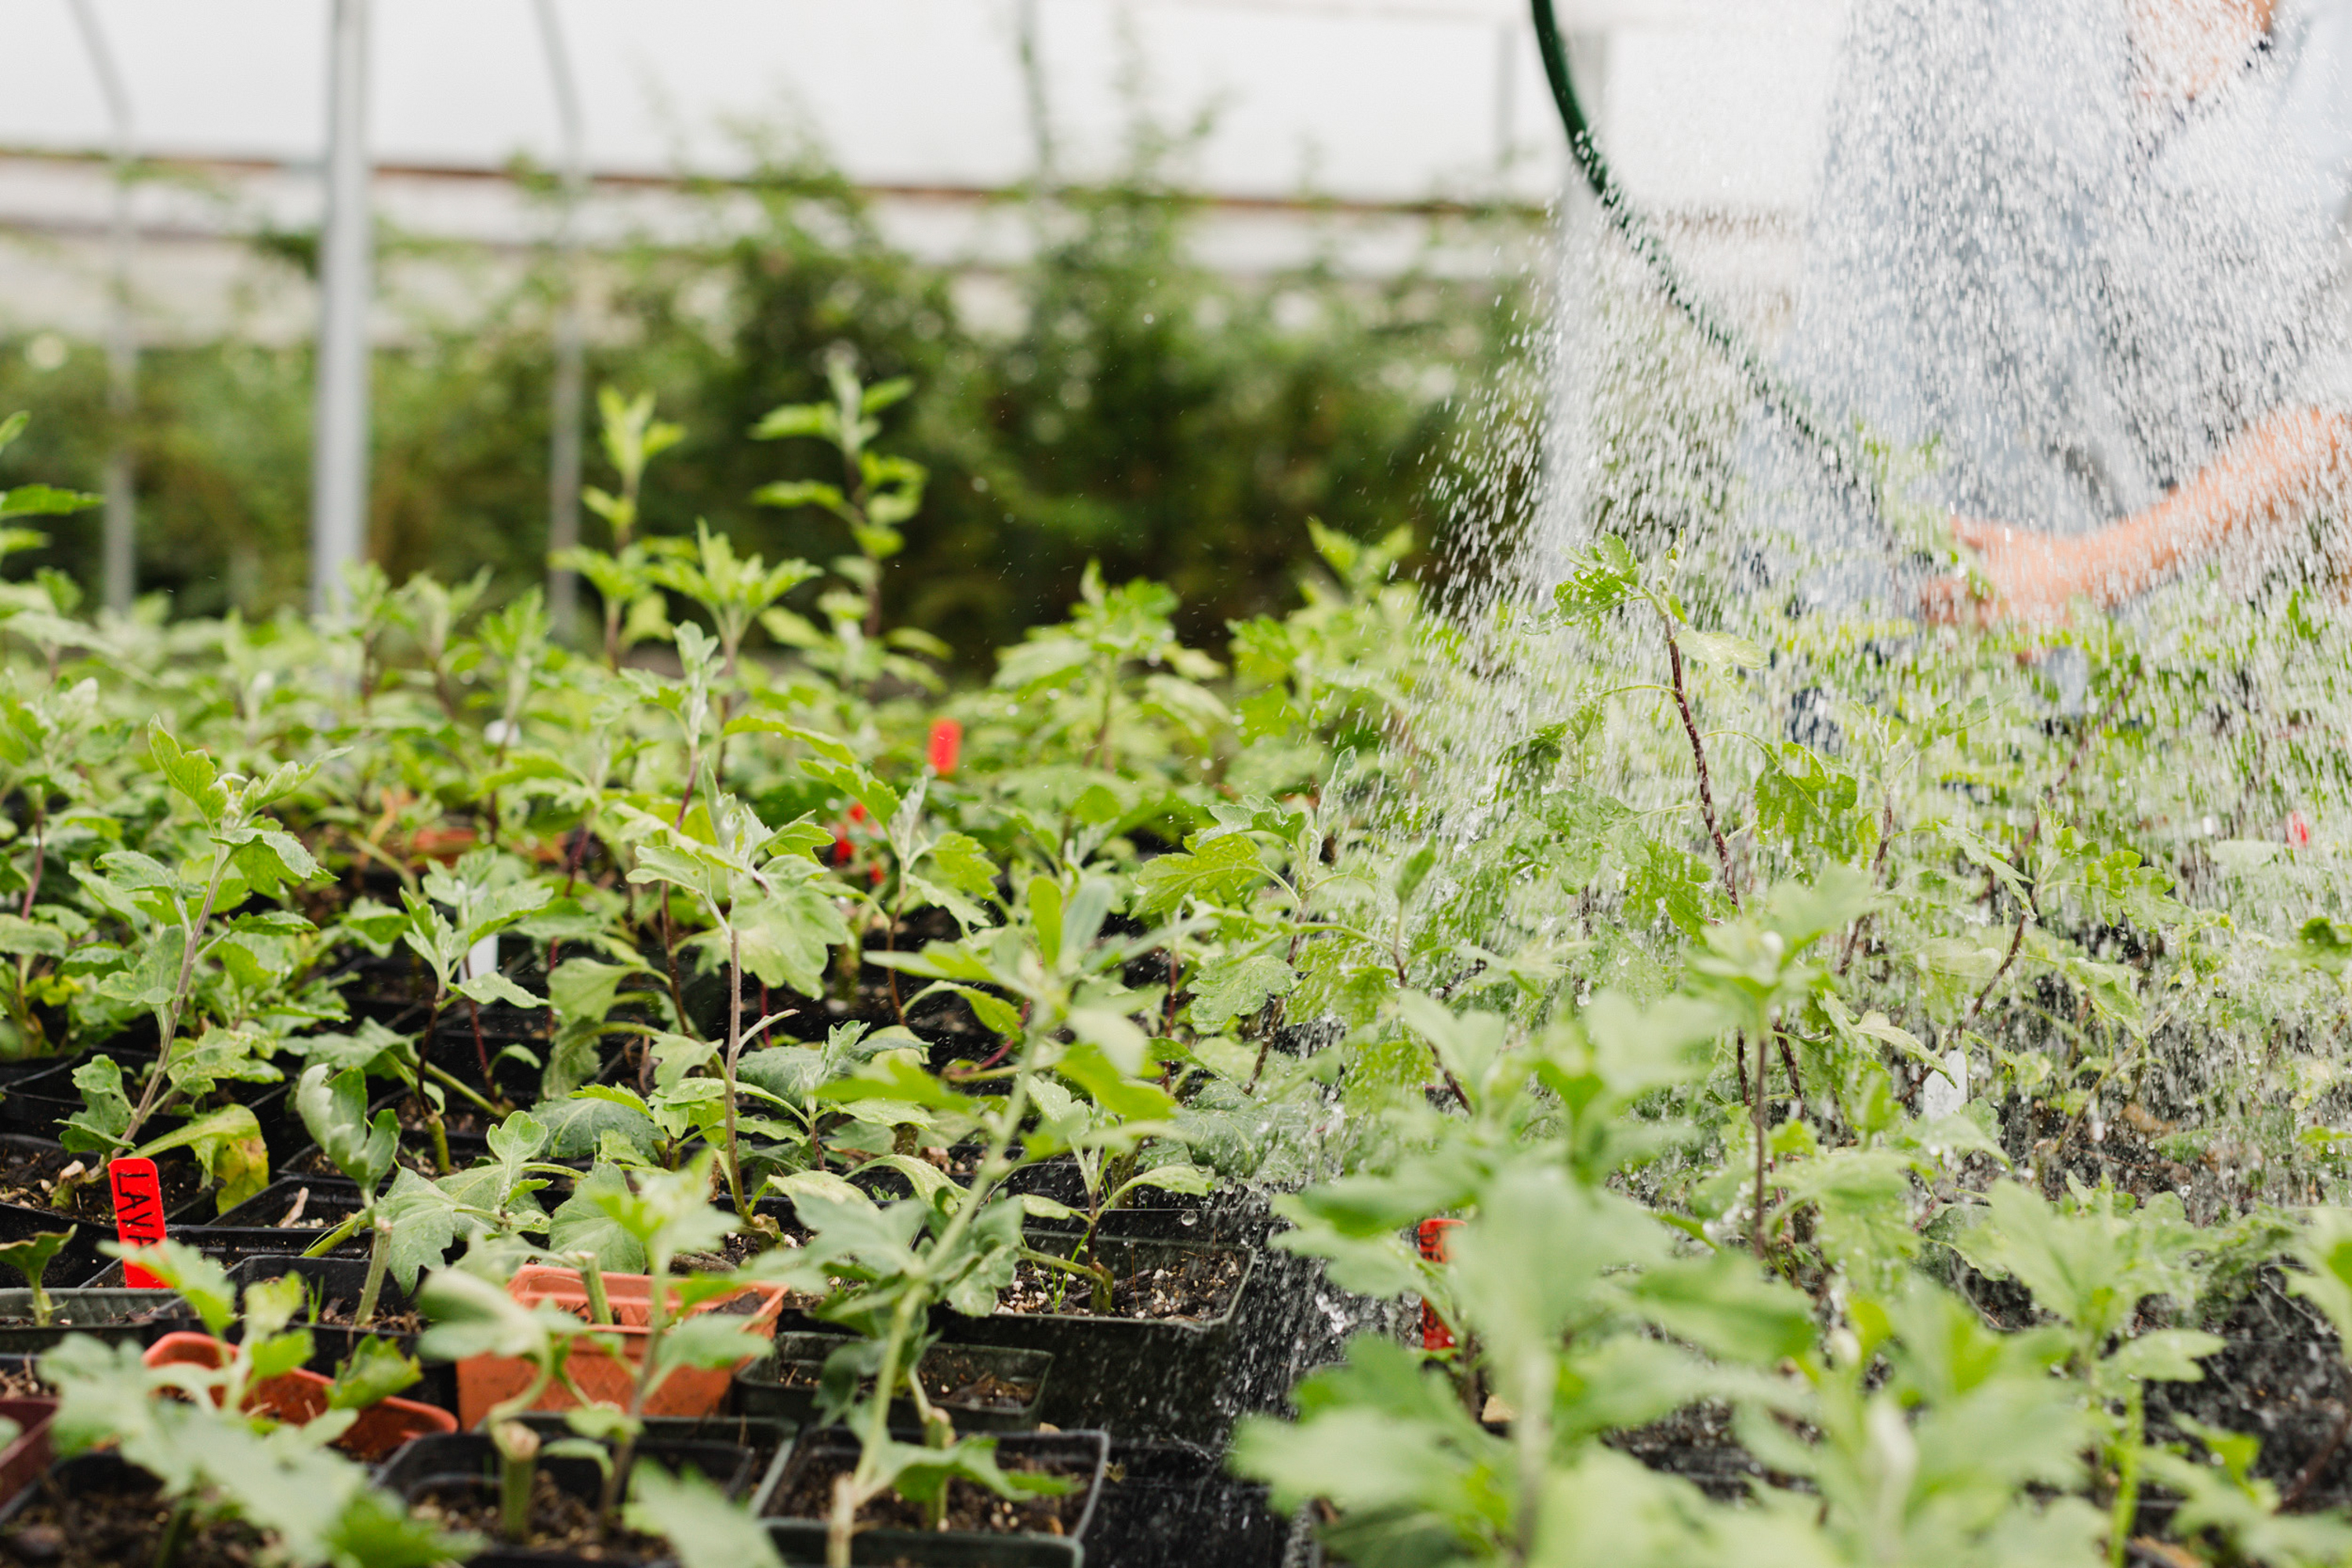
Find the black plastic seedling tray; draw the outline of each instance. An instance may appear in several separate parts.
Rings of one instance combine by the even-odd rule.
[[[958,1432],[1031,1430],[1038,1425],[1038,1412],[1051,1376],[1053,1356],[1042,1352],[988,1345],[935,1346],[920,1364],[926,1390],[945,1389],[932,1395],[934,1405],[948,1415]],[[814,1384],[826,1359],[835,1349],[854,1342],[846,1335],[783,1331],[776,1335],[774,1356],[761,1358],[736,1373],[732,1388],[737,1408],[744,1414],[777,1417],[805,1426],[815,1421],[817,1391]],[[1026,1402],[1015,1407],[958,1395],[957,1387],[983,1373],[1033,1390]],[[919,1419],[910,1400],[894,1400],[890,1418],[894,1426],[915,1426]]]
[[[47,1290],[55,1320],[49,1326],[34,1325],[31,1292],[24,1289],[0,1289],[0,1319],[27,1321],[0,1324],[0,1355],[36,1355],[56,1345],[70,1333],[108,1342],[151,1343],[166,1331],[195,1326],[194,1315],[173,1293],[160,1290],[98,1288],[65,1288]]]
[[[1109,1447],[1108,1435],[1097,1430],[1009,1434],[996,1439],[1000,1464],[1023,1457],[1060,1460],[1065,1468],[1085,1474],[1087,1491],[1076,1520],[1061,1537],[1030,1533],[993,1535],[961,1531],[933,1532],[885,1528],[862,1531],[855,1537],[854,1561],[863,1563],[909,1563],[945,1568],[1075,1564],[1083,1561],[1079,1549],[1097,1516]],[[861,1445],[854,1434],[837,1426],[804,1433],[772,1486],[766,1506],[771,1512],[783,1505],[809,1465],[822,1461],[854,1463]],[[767,1521],[772,1539],[788,1563],[822,1563],[825,1561],[826,1521],[815,1519],[772,1517]],[[913,1432],[898,1432],[893,1436],[913,1441]]]
[[[1106,1235],[1097,1237],[1097,1255],[1118,1276],[1190,1255],[1241,1254],[1242,1275],[1221,1310],[1208,1320],[1149,1320],[1063,1312],[998,1312],[984,1318],[966,1318],[942,1310],[933,1322],[948,1343],[1037,1351],[1052,1355],[1054,1371],[1038,1415],[1045,1424],[1066,1428],[1100,1427],[1126,1436],[1208,1443],[1220,1441],[1246,1401],[1235,1384],[1260,1269],[1255,1249],[1210,1237],[1198,1242],[1137,1239]]]

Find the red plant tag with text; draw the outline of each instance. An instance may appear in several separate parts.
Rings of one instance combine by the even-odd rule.
[[[125,1247],[150,1246],[164,1240],[167,1234],[156,1166],[152,1159],[127,1157],[111,1161],[109,1171],[119,1241]],[[124,1269],[125,1286],[134,1289],[164,1289],[166,1282],[144,1268],[126,1262]]]
[[[1423,1258],[1439,1262],[1446,1261],[1445,1231],[1463,1224],[1460,1219],[1434,1218],[1422,1222],[1417,1230],[1418,1247]],[[1422,1331],[1423,1351],[1435,1351],[1454,1348],[1455,1342],[1451,1331],[1425,1301],[1422,1308]]]

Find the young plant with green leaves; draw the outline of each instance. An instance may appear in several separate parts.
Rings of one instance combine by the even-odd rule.
[[[1070,889],[1042,875],[1030,880],[1009,924],[883,960],[943,991],[982,1000],[982,1016],[1012,1026],[1002,1064],[936,1077],[919,1050],[889,1049],[815,1091],[834,1102],[885,1099],[922,1109],[940,1139],[975,1142],[981,1152],[968,1184],[959,1184],[922,1160],[894,1153],[873,1163],[905,1178],[914,1195],[884,1205],[830,1172],[807,1171],[772,1177],[812,1235],[803,1247],[772,1250],[752,1263],[752,1271],[827,1297],[822,1314],[857,1330],[862,1338],[829,1359],[827,1382],[835,1388],[865,1387],[846,1420],[860,1440],[859,1463],[838,1479],[828,1520],[828,1563],[845,1563],[860,1510],[891,1489],[939,1516],[950,1479],[960,1476],[1008,1497],[1055,1483],[999,1470],[989,1441],[955,1438],[949,1417],[930,1403],[916,1374],[934,1303],[971,1316],[990,1312],[1023,1262],[1097,1281],[1096,1270],[1023,1241],[1032,1206],[1003,1191],[1006,1178],[1024,1165],[1066,1152],[1074,1135],[1097,1151],[1171,1135],[1175,1101],[1149,1079],[1149,1040],[1126,1015],[1160,1000],[1125,986],[1120,971],[1150,943],[1103,936],[1117,894],[1108,879],[1087,878]],[[923,1444],[902,1444],[889,1436],[888,1411],[903,1391],[927,1430]],[[1106,1113],[1103,1122],[1039,1120],[1036,1112],[1076,1090]]]
[[[565,1418],[575,1433],[611,1447],[599,1514],[613,1524],[630,1485],[647,1403],[680,1370],[731,1367],[764,1352],[769,1345],[740,1316],[697,1310],[746,1291],[751,1277],[729,1271],[681,1274],[674,1268],[683,1256],[706,1253],[740,1227],[733,1217],[708,1205],[712,1155],[707,1152],[677,1172],[638,1169],[634,1183],[614,1165],[600,1165],[572,1201],[583,1210],[556,1237],[556,1259],[580,1255],[592,1307],[588,1321],[545,1303],[527,1310],[493,1284],[457,1269],[432,1275],[422,1290],[419,1306],[436,1321],[419,1350],[440,1360],[490,1353],[520,1357],[532,1365],[532,1382],[485,1416],[502,1458],[502,1494],[509,1534],[519,1539],[530,1490],[529,1468],[545,1449],[513,1417],[533,1407],[551,1382],[561,1383],[579,1404]],[[626,1351],[634,1364],[628,1404],[623,1408],[591,1403],[570,1374],[572,1356],[621,1354],[609,1310],[600,1310],[599,1269],[616,1266],[642,1272],[649,1283],[643,1321],[629,1326],[642,1334]]]
[[[673,1034],[655,1042],[659,1088],[674,1105],[698,1103],[716,1115],[715,1130],[700,1118],[706,1134],[714,1130],[735,1212],[751,1223],[751,1210],[745,1201],[738,1068],[747,1041],[761,1037],[782,1015],[760,1018],[747,1031],[743,1013],[744,975],[805,994],[820,994],[831,947],[850,938],[813,852],[832,843],[830,834],[803,818],[772,830],[743,801],[714,786],[706,810],[690,814],[682,828],[639,812],[631,883],[654,887],[666,900],[672,888],[691,898],[710,923],[710,945],[723,959],[727,1002],[723,1033],[716,1041]]]
[[[367,1470],[331,1448],[364,1408],[414,1381],[417,1369],[404,1357],[371,1358],[331,1389],[325,1412],[297,1426],[247,1407],[255,1391],[270,1378],[301,1366],[310,1354],[310,1335],[290,1326],[305,1302],[303,1283],[293,1277],[248,1286],[242,1296],[242,1337],[230,1342],[228,1331],[240,1318],[238,1294],[219,1265],[179,1243],[118,1251],[163,1279],[197,1315],[217,1348],[212,1366],[186,1359],[148,1367],[138,1345],[70,1335],[42,1358],[42,1373],[60,1393],[51,1441],[63,1456],[106,1445],[155,1479],[173,1508],[152,1560],[159,1568],[173,1568],[196,1525],[215,1519],[237,1519],[262,1531],[275,1558],[293,1565],[332,1564],[337,1568],[420,1568],[476,1549],[473,1538],[446,1534],[408,1514],[397,1499],[371,1486]]]
[[[47,1328],[54,1321],[55,1306],[43,1283],[47,1269],[60,1250],[70,1243],[79,1228],[74,1226],[62,1232],[47,1232],[0,1244],[0,1266],[11,1269],[25,1279],[34,1321],[37,1327]]]
[[[877,416],[913,392],[913,381],[901,377],[869,385],[860,383],[852,353],[837,352],[827,356],[826,369],[832,401],[782,406],[770,412],[751,431],[754,439],[813,437],[827,442],[839,453],[843,480],[782,480],[764,485],[752,495],[756,503],[781,508],[819,507],[847,526],[859,554],[835,560],[834,570],[857,589],[864,598],[863,636],[870,643],[882,637],[881,564],[905,548],[904,524],[919,511],[929,473],[921,464],[872,449],[882,426]]]
[[[685,542],[664,537],[637,538],[643,480],[652,459],[685,438],[682,426],[655,419],[655,396],[648,391],[628,399],[610,385],[599,389],[600,444],[621,480],[618,494],[591,485],[583,491],[583,502],[610,526],[613,547],[608,551],[580,547],[552,553],[549,563],[557,569],[581,573],[595,589],[604,605],[603,647],[608,668],[617,670],[629,647],[667,636],[670,628],[654,574]]]
[[[419,1289],[418,1307],[432,1321],[418,1342],[419,1354],[427,1360],[457,1362],[477,1356],[501,1356],[523,1361],[530,1370],[529,1379],[515,1394],[486,1411],[482,1426],[499,1458],[500,1531],[510,1542],[528,1539],[537,1461],[547,1449],[537,1433],[516,1418],[533,1408],[552,1384],[564,1387],[584,1410],[589,1403],[569,1374],[569,1357],[592,1325],[550,1303],[524,1307],[497,1283],[460,1268],[429,1274]],[[591,1447],[600,1461],[604,1456],[601,1447]]]
[[[1107,588],[1097,565],[1090,562],[1081,581],[1081,598],[1064,625],[1033,629],[1023,645],[1002,650],[993,685],[1024,700],[1044,699],[1050,716],[1043,732],[1060,741],[1093,768],[1118,772],[1118,726],[1124,710],[1158,720],[1154,736],[1195,726],[1213,729],[1231,720],[1223,702],[1202,684],[1224,673],[1217,660],[1181,643],[1171,618],[1178,603],[1162,584],[1138,580],[1116,588]]]
[[[534,1009],[545,1005],[493,966],[474,972],[469,958],[485,944],[551,902],[551,889],[489,849],[470,852],[448,870],[432,869],[424,878],[422,894],[402,889],[406,919],[401,939],[429,968],[436,984],[418,1054],[419,1070],[440,1086],[457,1090],[495,1114],[498,1108],[430,1059],[429,1053],[444,1008],[453,994],[467,1003],[485,1093],[496,1093],[492,1065],[479,1029],[479,1006],[491,1002]],[[438,1168],[446,1172],[449,1163],[438,1108],[439,1089],[420,1084],[435,1128]]]

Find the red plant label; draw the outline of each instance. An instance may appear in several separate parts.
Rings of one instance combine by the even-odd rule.
[[[126,1157],[110,1162],[109,1172],[119,1240],[123,1247],[148,1246],[162,1242],[167,1235],[157,1170],[152,1159]],[[135,1289],[164,1289],[166,1282],[143,1268],[125,1263],[125,1286]]]
[[[1444,1232],[1462,1224],[1460,1219],[1434,1218],[1421,1223],[1417,1229],[1418,1246],[1422,1258],[1441,1263],[1448,1258]],[[1455,1342],[1452,1332],[1425,1301],[1422,1308],[1422,1331],[1423,1351],[1436,1351],[1453,1348]]]

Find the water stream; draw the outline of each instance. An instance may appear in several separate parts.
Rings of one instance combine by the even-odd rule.
[[[2139,1185],[2180,1186],[2209,1216],[2263,1197],[2336,1194],[2344,994],[2301,934],[2313,916],[2339,915],[2347,708],[2345,475],[2334,453],[2352,396],[2342,218],[2352,193],[2352,6],[2282,0],[2263,28],[2238,4],[1863,0],[1853,10],[1793,311],[1767,300],[1718,300],[1867,461],[1871,484],[1849,483],[1677,315],[1583,195],[1566,202],[1549,329],[1529,339],[1529,372],[1549,386],[1542,426],[1465,489],[1448,550],[1445,647],[1430,650],[1403,731],[1412,761],[1368,787],[1403,831],[1433,831],[1459,851],[1420,912],[1433,984],[1460,942],[1550,951],[1586,984],[1658,984],[1724,881],[1750,895],[1837,859],[1876,876],[1894,907],[1846,960],[1844,984],[1946,1061],[1956,1049],[2013,1158],[2051,1136],[2025,1106],[2078,1119],[2098,1151],[2123,1117],[2145,1149]],[[2008,524],[2030,540],[2084,541],[2150,518],[2187,558],[2146,586],[2128,563],[2083,569],[2089,602],[2040,623],[2004,615],[2006,580],[1952,540],[1953,516]],[[1554,591],[1601,538],[1617,538],[1680,605],[1689,690],[1730,862],[1723,872],[1693,798],[1697,770],[1671,695],[1662,616],[1643,605],[1573,624],[1553,609]],[[1538,502],[1512,505],[1517,466],[1541,471]],[[1922,613],[1937,593],[1959,595],[1958,626]],[[2161,508],[2204,487],[2203,510]]]

